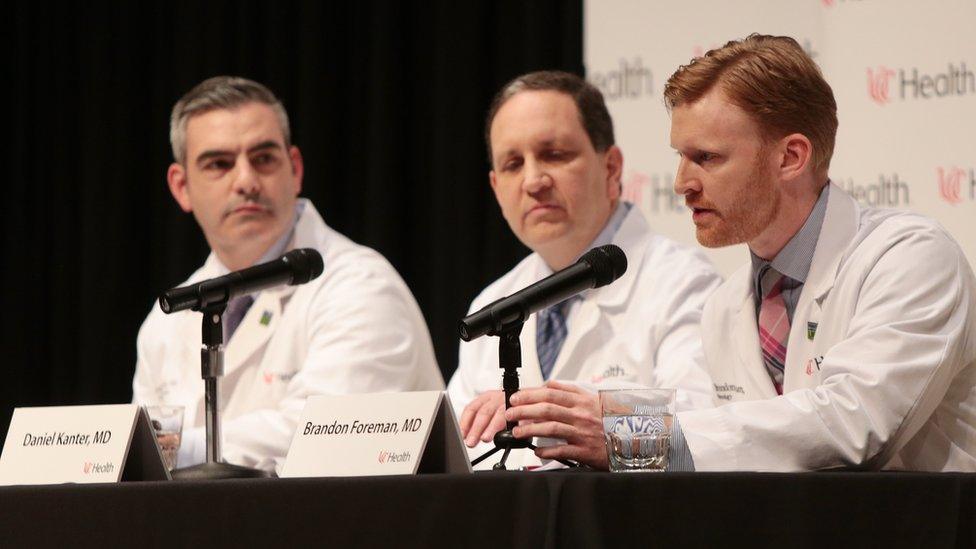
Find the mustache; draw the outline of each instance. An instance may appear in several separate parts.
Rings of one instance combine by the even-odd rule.
[[[272,203],[268,198],[261,196],[250,196],[240,199],[236,199],[225,207],[223,212],[224,216],[229,215],[242,206],[255,205],[267,210],[272,210]]]
[[[714,204],[699,195],[686,195],[685,200],[686,206],[690,209],[702,209],[715,210],[716,208]]]

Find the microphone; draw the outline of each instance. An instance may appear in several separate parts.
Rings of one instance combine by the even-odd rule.
[[[551,306],[587,289],[605,286],[623,275],[627,267],[627,260],[625,254],[618,246],[610,244],[591,249],[587,252],[575,263],[507,297],[502,298],[471,314],[462,319],[459,324],[460,337],[465,341],[470,341],[484,335],[496,335],[515,322],[524,322],[532,313]]]
[[[323,260],[319,252],[310,248],[302,248],[290,251],[278,259],[229,273],[222,276],[165,291],[159,298],[160,308],[167,314],[187,309],[198,311],[216,303],[225,303],[234,297],[251,293],[267,288],[284,284],[297,285],[306,283],[320,275],[324,268]]]

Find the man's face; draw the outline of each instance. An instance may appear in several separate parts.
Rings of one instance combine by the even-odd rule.
[[[186,130],[186,165],[172,164],[168,175],[171,191],[183,210],[194,214],[211,247],[220,254],[232,256],[244,250],[258,250],[257,257],[278,239],[288,227],[293,215],[296,198],[301,189],[302,171],[301,155],[296,147],[286,148],[282,131],[272,107],[254,101],[233,109],[216,109],[189,118]]]
[[[780,191],[770,166],[770,155],[765,151],[759,125],[744,111],[729,101],[719,85],[697,101],[675,107],[672,112],[671,145],[679,154],[680,158],[674,191],[685,196],[686,204],[692,209],[698,242],[707,247],[717,247],[754,241],[767,230],[779,209]]]
[[[581,253],[603,228],[619,196],[622,157],[618,148],[613,147],[602,153],[596,152],[581,122],[577,107],[570,96],[556,91],[526,91],[518,93],[504,103],[495,116],[490,129],[493,169],[490,174],[491,185],[504,217],[515,234],[525,245],[542,255],[553,268],[560,268],[549,257],[558,257],[556,263],[568,262]]]

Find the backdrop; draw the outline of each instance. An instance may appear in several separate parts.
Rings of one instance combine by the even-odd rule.
[[[696,246],[690,213],[672,189],[677,157],[669,145],[670,122],[662,100],[663,85],[678,66],[712,48],[754,32],[789,35],[797,39],[821,66],[838,102],[839,132],[829,176],[866,205],[913,209],[938,219],[957,238],[972,265],[976,257],[976,144],[971,133],[976,122],[976,39],[973,32],[976,4],[973,0],[750,0],[687,0],[679,3],[656,0],[588,0],[585,5],[585,58],[589,77],[606,95],[625,159],[625,196],[642,207],[655,230]],[[748,260],[745,245],[708,252],[726,276]]]
[[[165,171],[169,163],[168,116],[173,103],[196,82],[217,74],[238,74],[264,82],[282,98],[291,117],[295,143],[303,150],[306,162],[305,191],[334,228],[384,254],[408,282],[427,318],[445,379],[455,370],[457,349],[456,324],[477,292],[528,253],[508,231],[488,186],[482,124],[491,95],[507,80],[526,71],[551,67],[582,72],[582,4],[578,1],[271,2],[214,0],[206,2],[75,2],[58,8],[20,1],[7,7],[8,26],[2,40],[11,96],[8,126],[14,136],[3,150],[7,187],[2,205],[2,343],[4,380],[0,385],[0,437],[14,406],[125,402],[130,399],[137,330],[159,292],[182,281],[206,258],[207,246],[192,217],[181,212],[166,190]]]

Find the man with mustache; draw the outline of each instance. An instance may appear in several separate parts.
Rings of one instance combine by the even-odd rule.
[[[712,409],[678,412],[675,425],[683,435],[675,450],[689,470],[801,471],[842,467],[931,471],[976,471],[976,283],[970,265],[953,239],[934,221],[910,212],[863,207],[827,178],[838,123],[833,93],[815,63],[792,38],[754,35],[711,51],[676,70],[663,93],[672,116],[671,143],[680,155],[674,190],[685,196],[701,244],[711,247],[747,243],[752,260],[726,281],[706,303],[702,324],[706,360],[721,405]],[[510,419],[536,419],[538,404],[514,399]],[[549,427],[528,424],[522,434],[545,436]]]
[[[600,91],[580,78],[567,73],[543,71],[519,76],[497,94],[487,116],[486,133],[491,170],[488,179],[510,229],[534,252],[482,292],[471,305],[472,312],[572,264],[590,248],[611,243],[621,246],[628,259],[628,269],[620,279],[529,317],[520,335],[523,365],[520,372],[523,393],[545,394],[553,402],[546,419],[564,419],[566,428],[545,434],[567,444],[539,449],[538,456],[583,459],[593,436],[602,445],[602,431],[598,406],[593,417],[593,389],[633,386],[677,387],[679,409],[713,406],[714,390],[702,366],[699,321],[705,299],[721,280],[704,255],[652,232],[636,206],[620,201],[623,155],[614,142],[612,123]],[[461,344],[458,367],[449,384],[450,397],[460,416],[460,425],[473,458],[489,448],[493,435],[505,426],[497,338],[489,337]],[[541,463],[531,452],[516,450],[507,465],[532,466]]]
[[[230,301],[224,314],[225,371],[220,383],[224,458],[235,464],[271,470],[283,461],[308,395],[443,389],[427,327],[413,296],[390,264],[374,250],[355,244],[326,225],[310,201],[298,198],[303,178],[302,154],[291,142],[287,113],[279,100],[264,85],[245,79],[225,76],[208,79],[190,90],[172,109],[170,135],[174,159],[167,172],[170,191],[183,211],[193,213],[212,251],[205,264],[183,284],[197,282],[274,259],[294,248],[317,248],[324,260],[324,273],[308,284],[274,288]],[[178,463],[182,467],[202,462],[205,458],[203,384],[200,375],[200,314],[188,311],[166,315],[155,305],[142,327],[137,340],[138,359],[133,385],[135,403],[184,405],[185,427]]]

